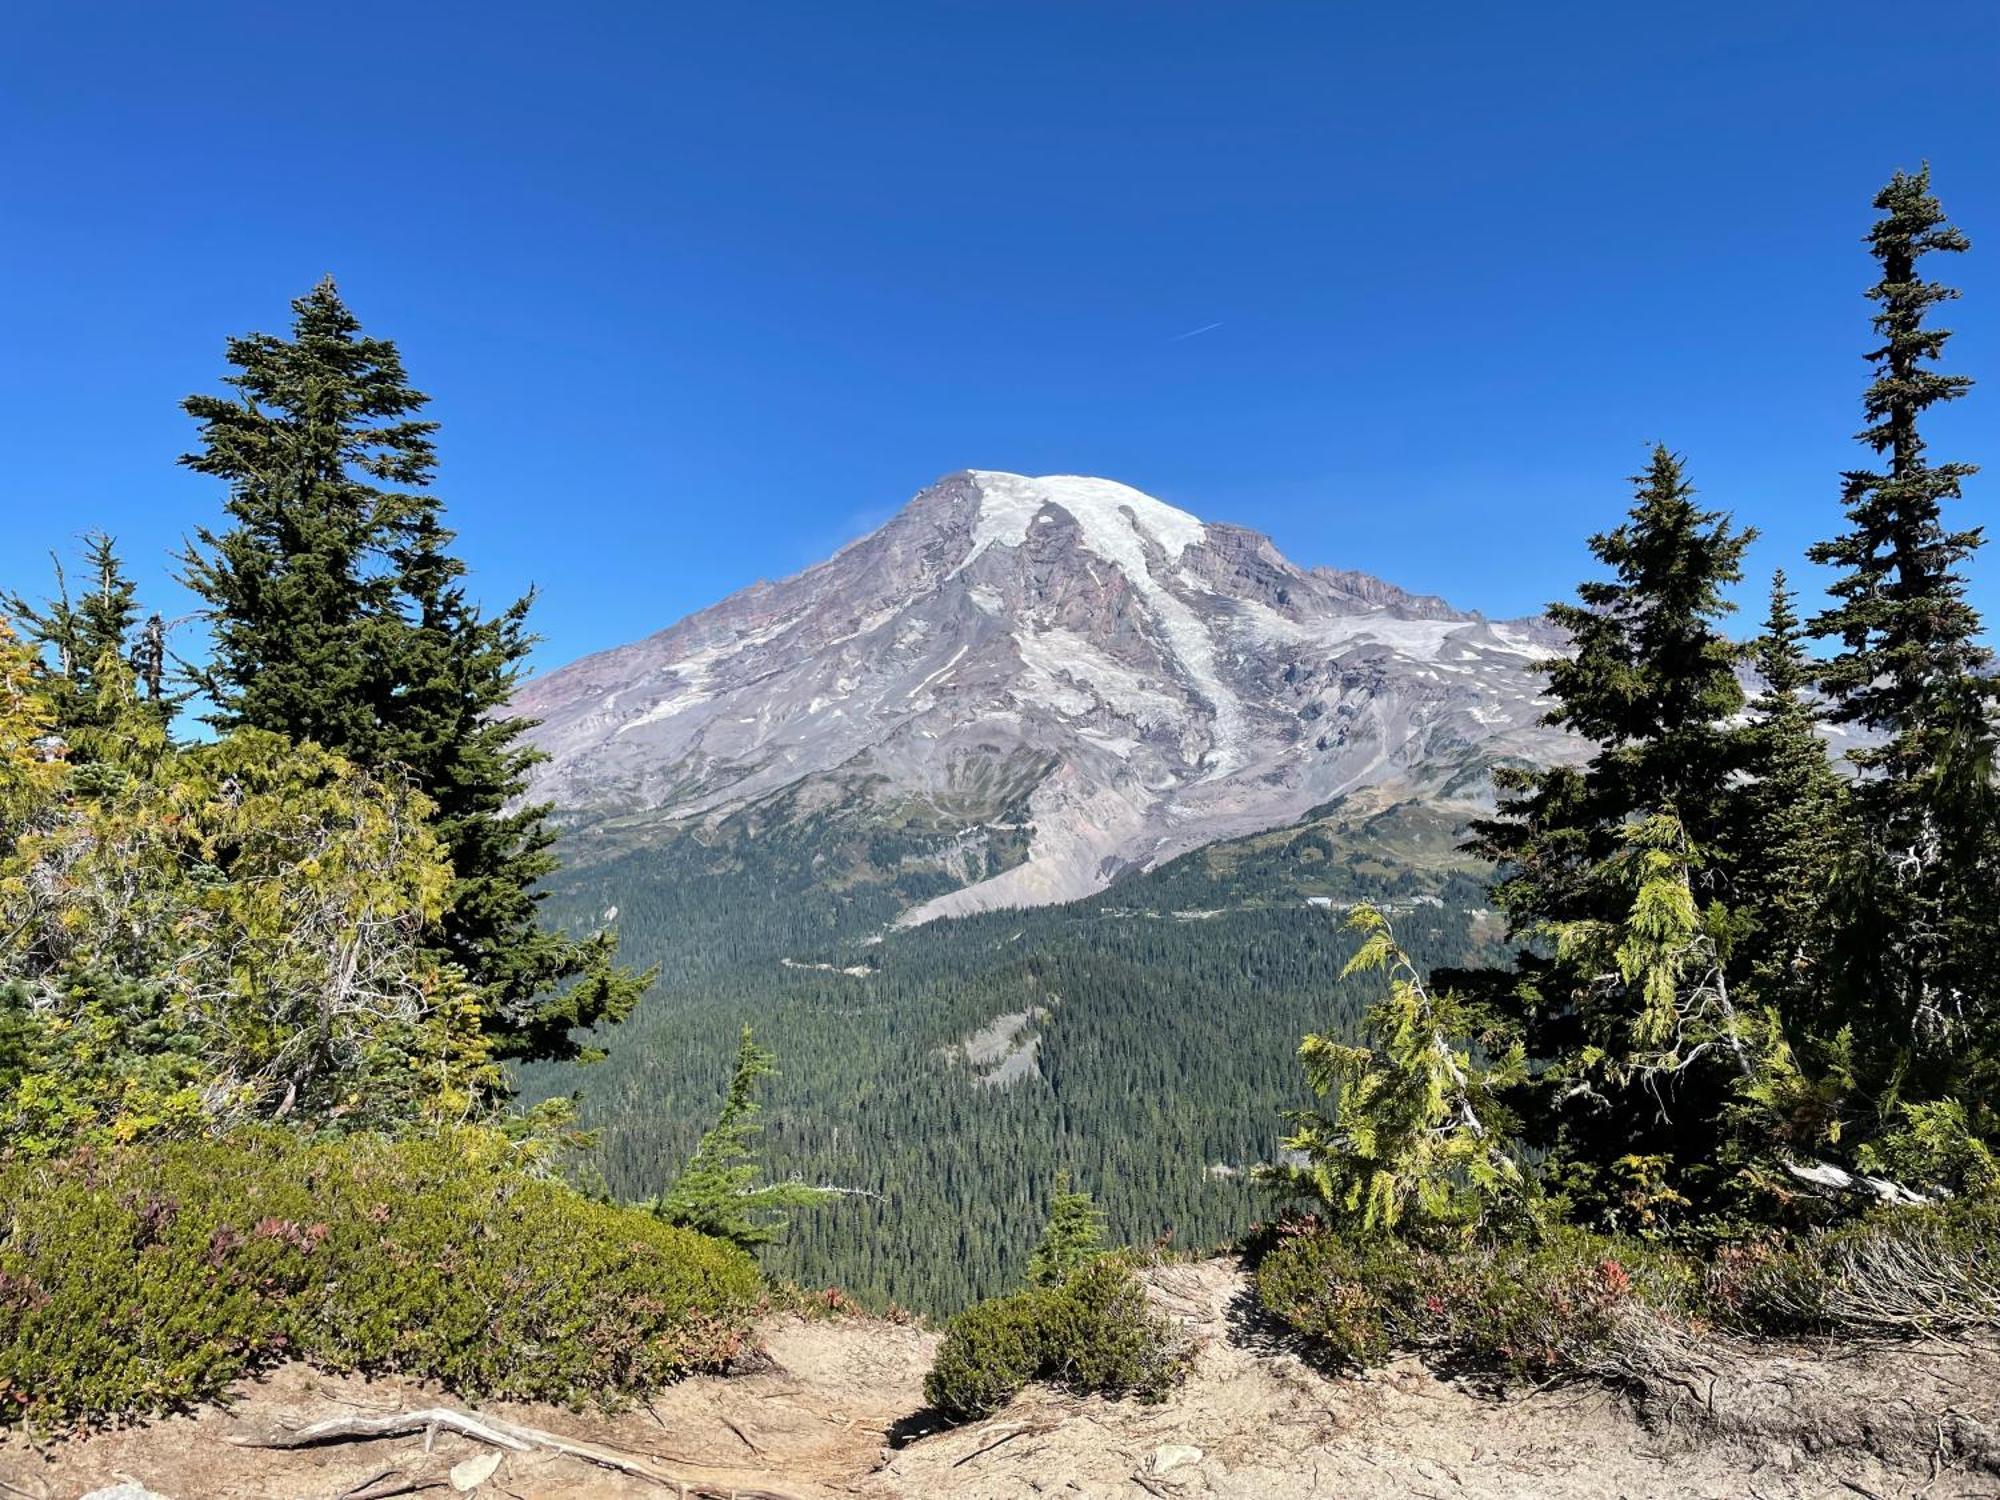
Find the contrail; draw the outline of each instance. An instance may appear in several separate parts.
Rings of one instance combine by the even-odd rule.
[[[1170,338],[1169,342],[1177,342],[1192,338],[1224,326],[1222,322],[1218,321],[1186,331]]]

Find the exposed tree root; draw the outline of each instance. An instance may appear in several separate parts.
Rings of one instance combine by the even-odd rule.
[[[292,1449],[336,1442],[425,1434],[426,1447],[439,1431],[447,1431],[512,1452],[550,1451],[672,1488],[684,1500],[798,1500],[781,1492],[735,1486],[719,1487],[674,1475],[639,1455],[567,1438],[547,1431],[446,1407],[431,1407],[384,1414],[343,1413],[301,1426],[258,1435],[235,1435],[228,1440],[239,1446],[275,1449]]]

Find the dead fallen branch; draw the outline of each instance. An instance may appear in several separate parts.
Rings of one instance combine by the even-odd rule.
[[[344,1413],[296,1427],[258,1435],[242,1434],[228,1440],[239,1446],[273,1449],[294,1449],[332,1443],[424,1434],[427,1445],[440,1430],[513,1452],[547,1451],[557,1453],[674,1489],[688,1500],[799,1500],[781,1492],[738,1486],[716,1486],[674,1475],[641,1456],[491,1417],[444,1407],[430,1407],[379,1415]]]
[[[448,1487],[445,1480],[431,1476],[412,1475],[396,1470],[387,1470],[356,1486],[342,1492],[334,1500],[385,1500]]]

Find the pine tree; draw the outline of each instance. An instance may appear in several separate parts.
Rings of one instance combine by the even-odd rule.
[[[538,754],[521,739],[532,723],[504,711],[534,640],[525,626],[532,595],[488,617],[469,600],[432,483],[436,424],[419,417],[429,398],[411,386],[394,344],[364,335],[329,278],[295,303],[291,338],[257,334],[229,341],[234,397],[193,396],[184,405],[201,425],[202,447],[182,462],[230,484],[227,531],[200,530],[184,558],[186,584],[204,599],[214,631],[214,654],[191,675],[215,707],[208,721],[223,731],[248,725],[325,746],[374,771],[398,770],[435,802],[455,889],[434,941],[479,987],[490,1044],[503,1060],[591,1057],[582,1033],[628,1014],[653,977],[618,968],[610,934],[579,940],[539,926],[537,883],[556,867],[546,805],[517,805]]]
[[[1918,423],[1931,406],[1963,397],[1972,381],[1934,369],[1950,334],[1925,323],[1930,312],[1959,293],[1921,277],[1924,256],[1965,252],[1968,239],[1947,221],[1925,170],[1897,174],[1874,200],[1881,216],[1868,238],[1881,275],[1869,292],[1881,343],[1868,354],[1877,375],[1863,397],[1868,426],[1858,435],[1888,466],[1847,473],[1842,494],[1850,529],[1811,550],[1813,560],[1841,570],[1829,591],[1837,602],[1813,622],[1813,634],[1839,645],[1822,678],[1836,720],[1874,730],[1882,740],[1850,753],[1863,774],[1854,791],[1859,837],[1846,882],[1854,897],[1833,962],[1866,1059],[1878,1060],[1881,1104],[1906,1089],[1932,1094],[1944,1088],[1967,1044],[1993,1029],[1995,975],[1987,954],[2000,903],[1996,896],[1992,718],[2000,687],[1988,673],[1978,614],[1966,600],[1963,568],[1984,540],[1979,528],[1948,530],[1942,511],[1976,466],[1930,461]]]
[[[1844,846],[1845,791],[1818,732],[1819,710],[1808,694],[1815,673],[1782,569],[1773,577],[1769,614],[1753,656],[1764,688],[1751,705],[1752,725],[1743,737],[1746,780],[1742,793],[1742,831],[1737,837],[1739,902],[1754,920],[1752,977],[1758,991],[1801,1036],[1832,1029],[1825,1005],[1826,906]]]
[[[1088,1192],[1073,1190],[1068,1172],[1059,1173],[1046,1226],[1028,1264],[1027,1281],[1032,1286],[1056,1286],[1107,1253],[1105,1215]]]
[[[749,1249],[777,1241],[788,1224],[780,1210],[824,1201],[829,1191],[799,1183],[759,1184],[762,1169],[756,1152],[761,1108],[755,1097],[758,1085],[776,1072],[774,1054],[757,1044],[749,1026],[743,1027],[736,1064],[720,1115],[712,1128],[704,1134],[680,1176],[652,1205],[652,1211],[663,1221],[709,1234]]]

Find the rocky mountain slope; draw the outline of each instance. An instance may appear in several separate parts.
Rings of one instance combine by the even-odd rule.
[[[755,585],[645,640],[580,660],[527,685],[517,702],[550,757],[534,789],[580,821],[618,819],[684,831],[760,813],[790,821],[831,813],[924,833],[928,855],[969,883],[911,904],[902,921],[1069,900],[1214,840],[1285,825],[1344,795],[1470,807],[1488,794],[1491,765],[1510,758],[1545,762],[1574,753],[1571,741],[1541,726],[1539,660],[1559,643],[1539,621],[1494,622],[1361,574],[1295,566],[1259,533],[1198,518],[1109,480],[965,471],[926,488],[883,528],[791,579]]]

